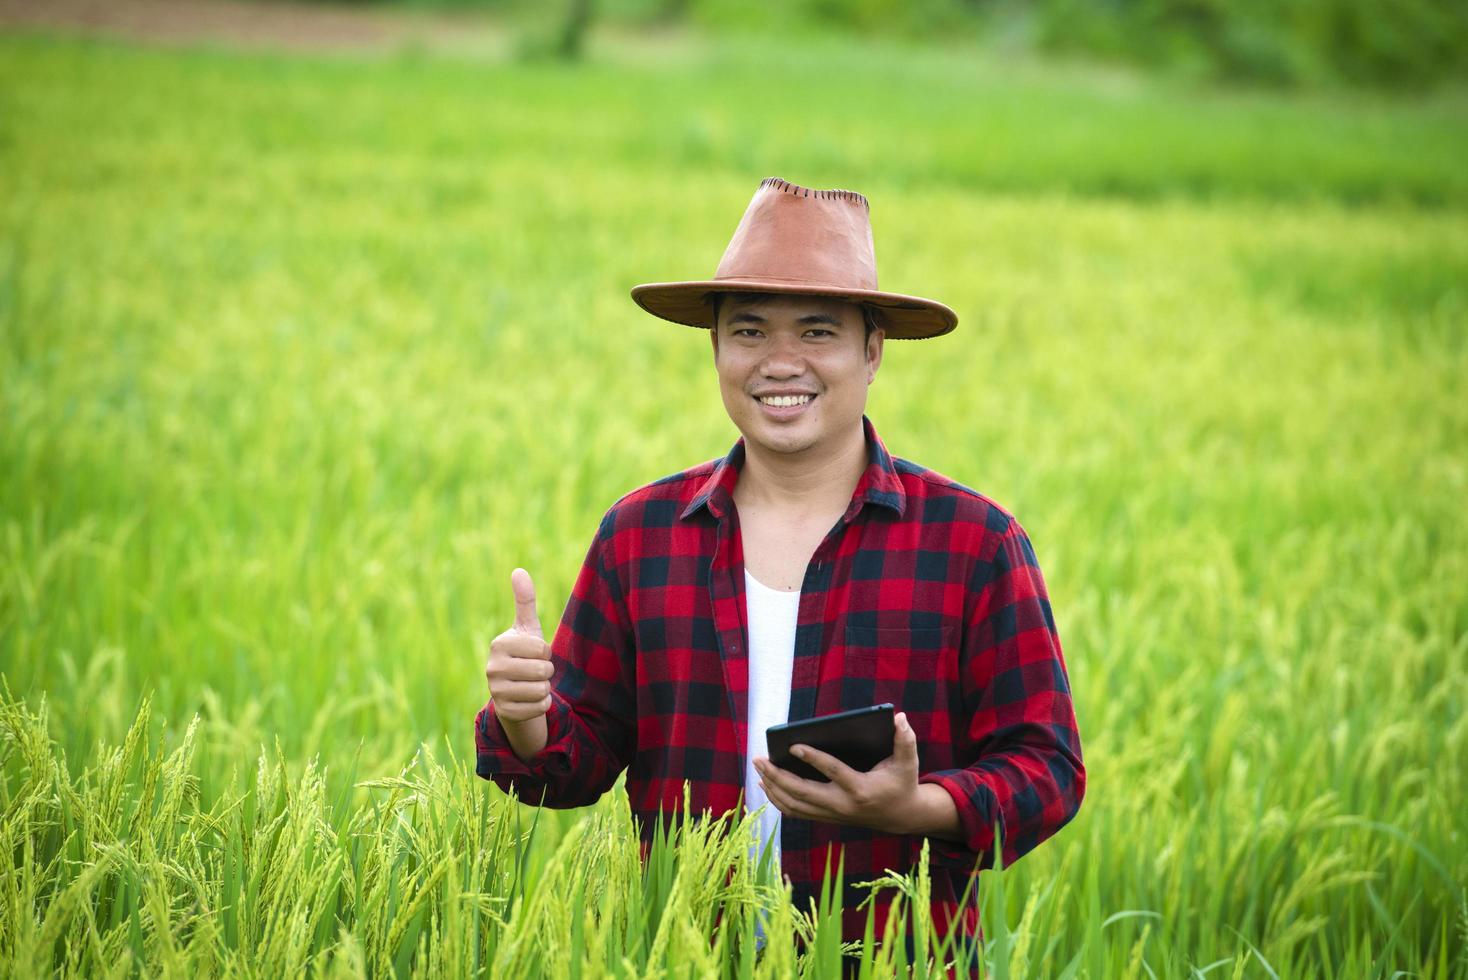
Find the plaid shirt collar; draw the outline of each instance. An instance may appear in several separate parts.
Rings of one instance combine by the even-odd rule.
[[[905,514],[906,495],[891,457],[869,419],[864,414],[862,418],[869,462],[857,483],[850,503],[842,518],[842,523],[851,523],[866,502],[888,508],[899,518]],[[745,441],[742,436],[719,463],[679,517],[686,520],[703,508],[720,521],[730,510],[733,492],[745,457]]]

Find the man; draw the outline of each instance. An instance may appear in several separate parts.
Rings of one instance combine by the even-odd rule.
[[[956,327],[957,315],[939,302],[878,291],[867,200],[849,191],[814,191],[772,178],[761,183],[712,280],[637,286],[632,296],[646,310],[674,322],[709,328],[723,403],[742,436],[727,456],[642,487],[618,501],[604,516],[551,645],[541,638],[532,580],[521,568],[513,573],[516,625],[493,641],[486,669],[492,700],[477,717],[478,773],[529,802],[567,808],[591,804],[626,770],[630,804],[648,836],[659,813],[681,810],[686,780],[694,812],[722,813],[768,800],[767,825],[802,909],[838,850],[845,849],[847,939],[859,938],[865,918],[853,883],[914,866],[925,838],[933,861],[933,916],[940,930],[977,931],[977,909],[957,907],[970,873],[991,862],[997,824],[1007,865],[1048,837],[1077,812],[1086,782],[1067,678],[1043,580],[1024,530],[994,502],[932,471],[889,455],[863,411],[887,338],[935,337]],[[823,784],[774,767],[764,755],[767,726],[884,702],[896,705],[894,754],[867,773],[811,749],[796,754],[831,778]]]

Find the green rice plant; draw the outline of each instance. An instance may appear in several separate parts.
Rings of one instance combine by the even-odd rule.
[[[645,862],[624,800],[598,806],[548,847],[538,836],[539,818],[525,828],[518,803],[470,784],[463,767],[422,753],[399,775],[360,782],[372,802],[345,815],[326,800],[324,774],[312,763],[292,777],[282,759],[262,755],[253,785],[244,795],[203,800],[190,774],[197,721],[171,751],[149,743],[151,709],[145,702],[122,745],[110,749],[101,764],[74,776],[46,731],[45,707],[34,713],[7,691],[0,705],[5,752],[0,842],[17,860],[5,873],[0,958],[14,973],[149,974],[506,976],[837,977],[843,974],[839,864],[825,883],[817,907],[802,913],[749,853],[756,817],[685,820],[657,828]],[[910,929],[927,950],[926,861],[915,875],[882,882],[910,897],[890,919],[881,944],[865,943],[854,962],[869,976],[902,970],[904,931]],[[948,961],[925,954],[916,966],[925,977]],[[763,941],[756,942],[755,920],[763,909]]]
[[[519,803],[473,785],[462,765],[422,752],[401,774],[359,783],[372,802],[344,815],[327,801],[323,773],[312,763],[293,777],[282,759],[263,756],[247,793],[205,801],[190,776],[197,721],[170,751],[149,739],[150,707],[145,703],[121,745],[108,748],[100,764],[74,776],[46,730],[45,706],[34,712],[7,692],[0,704],[4,775],[0,842],[16,859],[0,882],[0,958],[13,972],[87,975],[147,973],[486,976],[838,977],[849,967],[861,976],[936,976],[958,963],[976,962],[984,976],[1107,976],[1152,973],[1147,949],[1161,912],[1142,910],[1101,914],[1099,881],[1093,866],[1082,887],[1087,926],[1074,953],[1064,943],[1065,874],[1033,890],[1012,922],[1003,872],[986,872],[982,901],[986,942],[977,950],[953,936],[938,941],[929,916],[926,850],[912,875],[890,874],[866,887],[897,892],[883,937],[874,937],[870,913],[864,940],[842,947],[840,929],[842,867],[831,868],[815,906],[802,912],[749,854],[755,818],[684,820],[657,826],[645,862],[624,799],[607,800],[547,843],[538,809],[527,826]],[[1374,889],[1370,892],[1386,943],[1352,949],[1344,966],[1380,971],[1400,954],[1405,919],[1393,918]],[[1328,859],[1309,866],[1270,915],[1286,917],[1301,895],[1362,880]],[[1429,971],[1452,977],[1463,965],[1446,918]],[[1286,972],[1240,935],[1237,954],[1192,970],[1203,973],[1253,960],[1272,973]],[[1320,922],[1306,920],[1272,939],[1278,957],[1319,931]],[[1131,919],[1144,922],[1131,943],[1107,942],[1106,933]],[[762,949],[754,934],[759,910],[764,910]],[[919,959],[908,962],[907,933]]]

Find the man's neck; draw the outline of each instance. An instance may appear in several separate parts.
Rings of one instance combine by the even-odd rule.
[[[766,452],[746,441],[746,455],[734,492],[736,506],[766,508],[793,514],[811,514],[844,509],[869,462],[864,429],[859,425],[840,445],[818,455],[805,453],[789,455]]]

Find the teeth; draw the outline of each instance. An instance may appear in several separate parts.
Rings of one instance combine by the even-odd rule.
[[[766,396],[759,399],[762,403],[774,407],[791,407],[808,403],[812,396],[808,395],[797,395],[795,396]]]

